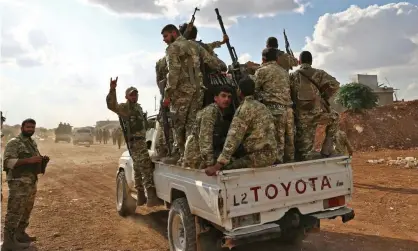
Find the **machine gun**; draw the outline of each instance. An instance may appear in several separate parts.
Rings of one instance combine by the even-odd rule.
[[[238,83],[241,78],[244,77],[245,73],[241,70],[241,66],[239,62],[238,63],[238,58],[234,47],[230,45],[229,39],[226,43],[232,62],[232,65],[228,67],[228,71],[231,71],[232,76],[235,82]],[[215,10],[219,24],[221,28],[223,35],[227,35],[226,30],[224,26],[222,18],[219,12],[218,8],[215,9]]]

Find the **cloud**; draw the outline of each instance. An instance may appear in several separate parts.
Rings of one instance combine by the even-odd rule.
[[[36,7],[30,8],[26,5],[18,1],[7,5],[2,5],[3,11],[3,17],[1,31],[2,42],[0,48],[1,60],[1,64],[10,65],[16,65],[22,67],[31,67],[43,65],[52,58],[53,50],[44,32],[37,28],[37,20],[39,17],[39,11]]]
[[[278,13],[292,11],[300,13],[304,12],[306,7],[309,6],[309,2],[302,0],[266,0],[261,4],[256,0],[206,0],[202,1],[196,0],[186,0],[182,1],[172,0],[161,0],[157,1],[153,0],[131,1],[105,0],[80,0],[80,1],[101,7],[113,14],[118,14],[126,16],[138,16],[142,18],[154,18],[165,17],[173,19],[178,17],[189,20],[195,7],[197,7],[201,10],[196,14],[196,24],[202,26],[219,26],[214,9],[219,8],[222,17],[225,25],[228,26],[237,22],[237,18],[243,18],[251,16],[256,17],[274,16]]]
[[[243,53],[245,54],[241,54],[238,58],[238,61],[242,64],[243,64],[251,60],[252,56],[248,53]]]
[[[364,8],[353,6],[344,11],[332,14],[328,13],[320,17],[316,25],[312,37],[307,37],[304,49],[311,51],[314,57],[314,65],[339,76],[346,76],[361,73],[378,74],[379,81],[383,82],[387,77],[391,86],[401,89],[398,93],[407,99],[418,98],[417,92],[406,92],[408,85],[418,82],[418,76],[415,71],[418,67],[418,14],[418,6],[410,3],[393,3],[380,6],[374,5]]]

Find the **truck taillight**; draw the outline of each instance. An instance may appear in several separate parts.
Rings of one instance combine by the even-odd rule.
[[[324,209],[332,208],[341,206],[345,205],[345,196],[337,196],[339,197],[335,197],[323,200],[323,205]]]

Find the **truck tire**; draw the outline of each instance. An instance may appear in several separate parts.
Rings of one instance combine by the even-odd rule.
[[[191,214],[189,206],[186,198],[179,198],[174,200],[172,204],[169,212],[168,221],[168,238],[170,249],[170,251],[196,251],[196,230],[195,226],[194,215]]]
[[[123,217],[129,216],[135,214],[136,206],[136,202],[134,198],[129,194],[129,189],[126,180],[125,174],[123,170],[118,173],[118,175],[116,181],[116,207],[119,215]]]

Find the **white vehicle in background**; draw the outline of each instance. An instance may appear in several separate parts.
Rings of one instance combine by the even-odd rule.
[[[352,198],[353,187],[351,159],[346,156],[269,166],[264,168],[255,168],[221,171],[214,177],[207,176],[203,170],[190,169],[155,161],[154,180],[158,196],[169,210],[168,223],[168,240],[171,251],[200,251],[203,246],[210,246],[209,250],[216,250],[222,247],[230,248],[253,242],[274,239],[295,243],[301,242],[308,232],[320,230],[320,220],[331,219],[341,216],[343,222],[347,222],[354,218],[354,211],[346,205]],[[127,150],[121,156],[117,169],[116,204],[118,213],[122,216],[127,216],[135,213],[136,205],[136,192],[134,188],[134,182],[132,160]],[[153,156],[157,136],[154,132],[150,152]],[[206,236],[210,236],[210,242],[205,242]]]
[[[87,127],[83,127],[85,128],[80,128],[74,129],[73,134],[72,140],[74,145],[76,145],[82,143],[86,143],[90,145],[94,143],[94,134],[92,129]]]

